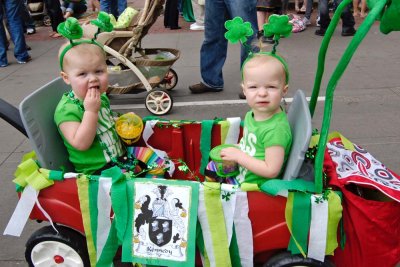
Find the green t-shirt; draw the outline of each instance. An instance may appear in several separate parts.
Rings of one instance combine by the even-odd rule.
[[[284,148],[285,153],[284,164],[289,156],[292,140],[292,136],[290,126],[286,114],[282,111],[273,115],[272,117],[264,121],[254,121],[253,112],[249,111],[245,117],[244,123],[243,136],[239,144],[242,151],[255,158],[261,160],[265,160],[265,149],[272,146],[280,146]],[[265,182],[267,177],[261,177],[240,166],[239,167],[240,173],[236,178],[241,182],[257,183],[260,186]],[[281,174],[285,164],[281,168]]]
[[[124,154],[123,148],[115,129],[115,125],[110,108],[110,104],[106,94],[101,94],[101,107],[98,114],[99,115],[96,133],[96,136],[90,148],[84,151],[77,150],[66,140],[59,128],[60,124],[64,122],[68,122],[72,121],[81,122],[84,113],[82,100],[80,105],[74,102],[69,94],[64,94],[57,106],[55,111],[54,118],[55,122],[69,154],[69,160],[74,166],[77,172],[81,173],[90,174],[100,169],[112,160],[110,157],[117,158]]]

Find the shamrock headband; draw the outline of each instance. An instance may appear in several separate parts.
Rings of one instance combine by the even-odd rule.
[[[110,21],[110,18],[108,14],[104,12],[99,12],[97,20],[92,20],[91,23],[99,28],[93,39],[89,39],[77,40],[82,38],[83,34],[83,31],[77,19],[72,17],[68,18],[65,22],[59,24],[57,28],[58,33],[59,33],[66,38],[71,42],[64,48],[60,55],[59,62],[60,60],[60,69],[63,70],[63,61],[66,53],[73,47],[84,43],[93,44],[98,46],[103,49],[102,45],[95,41],[98,35],[102,30],[108,32],[112,31],[113,27]]]
[[[243,22],[243,19],[239,17],[235,17],[234,19],[226,21],[225,24],[225,28],[228,30],[225,34],[225,38],[230,42],[234,44],[240,41],[247,51],[249,55],[242,65],[242,70],[243,72],[243,67],[254,55],[259,54],[268,55],[273,57],[279,60],[284,68],[286,75],[286,85],[289,81],[289,74],[288,67],[286,62],[283,58],[276,54],[276,48],[279,43],[279,39],[282,37],[289,37],[291,34],[293,25],[289,23],[289,17],[286,15],[279,15],[273,14],[268,18],[268,23],[263,25],[264,36],[269,37],[273,37],[274,43],[273,47],[271,52],[263,52],[253,53],[251,47],[247,43],[247,38],[253,36],[254,31],[253,30],[250,22]]]

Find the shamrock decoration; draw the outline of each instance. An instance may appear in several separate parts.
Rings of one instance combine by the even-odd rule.
[[[238,42],[239,41],[243,43],[247,42],[247,37],[249,37],[253,35],[253,30],[250,22],[243,22],[243,19],[240,17],[235,17],[234,19],[226,21],[225,23],[225,27],[228,31],[224,35],[227,40],[234,44]]]
[[[274,14],[269,17],[268,22],[266,25],[265,23],[263,27],[264,31],[264,35],[267,37],[271,37],[274,36],[274,40],[277,40],[281,37],[288,37],[290,36],[292,31],[293,25],[289,23],[289,17],[286,15],[278,15]]]
[[[392,31],[400,31],[400,0],[391,0],[393,1],[388,1],[388,3],[384,12],[381,19],[380,27],[380,31],[385,34],[387,34],[391,32]]]
[[[69,17],[65,22],[59,24],[57,28],[58,33],[70,40],[83,38],[82,37],[83,33],[83,31],[77,19],[73,17]]]
[[[110,17],[106,12],[100,11],[96,20],[91,20],[91,24],[95,25],[96,26],[103,31],[107,32],[111,32],[113,30],[113,26],[111,22]]]

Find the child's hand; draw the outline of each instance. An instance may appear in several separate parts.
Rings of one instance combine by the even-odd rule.
[[[220,151],[220,155],[222,160],[238,162],[239,160],[245,153],[238,148],[234,147],[227,147],[229,148],[225,148]]]
[[[85,111],[88,111],[96,113],[100,110],[101,102],[100,98],[100,94],[99,90],[95,89],[89,89],[87,92],[87,93],[84,100],[84,105]]]

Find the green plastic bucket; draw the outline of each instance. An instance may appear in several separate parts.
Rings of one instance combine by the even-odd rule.
[[[238,147],[234,145],[225,144],[214,147],[210,152],[210,158],[215,162],[217,171],[216,171],[218,176],[223,177],[230,177],[235,176],[239,174],[239,171],[238,164],[234,162],[230,161],[222,160],[220,154],[221,150],[225,148],[232,147]]]

